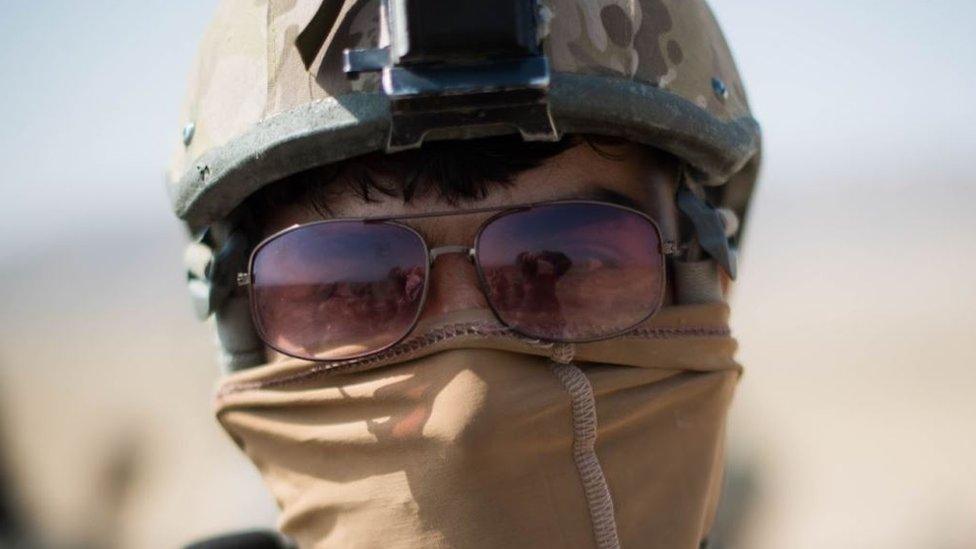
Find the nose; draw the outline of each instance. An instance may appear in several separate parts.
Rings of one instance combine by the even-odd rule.
[[[428,295],[421,319],[432,317],[459,310],[474,309],[488,309],[488,305],[480,288],[477,273],[466,248],[446,250],[442,253],[435,253],[432,249],[432,262],[428,284]]]

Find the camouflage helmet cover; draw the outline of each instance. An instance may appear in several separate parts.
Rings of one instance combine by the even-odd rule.
[[[377,47],[381,32],[377,0],[223,0],[202,43],[183,114],[184,139],[170,165],[168,181],[175,212],[195,230],[222,219],[254,191],[275,180],[306,169],[384,148],[390,124],[390,107],[374,73],[350,81],[342,71],[343,49]],[[754,182],[760,149],[760,129],[751,115],[741,80],[720,28],[704,0],[540,0],[548,31],[543,44],[552,70],[548,104],[559,133],[592,133],[625,137],[663,149],[685,160],[706,182],[725,185],[719,195],[723,204],[743,214]],[[324,43],[307,68],[295,41],[314,20],[325,29]],[[437,138],[462,138],[478,136],[461,130]]]

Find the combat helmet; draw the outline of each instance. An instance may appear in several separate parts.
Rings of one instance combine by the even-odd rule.
[[[684,162],[687,178],[677,201],[696,229],[702,250],[734,277],[736,264],[729,245],[745,216],[759,165],[761,138],[730,50],[705,0],[464,0],[223,0],[201,45],[183,112],[182,141],[168,169],[168,186],[175,212],[198,238],[187,254],[191,287],[203,318],[214,313],[227,365],[235,369],[263,362],[262,345],[253,332],[244,297],[234,295],[234,275],[249,246],[233,231],[232,214],[250,194],[266,185],[304,170],[374,151],[392,152],[420,146],[425,141],[518,133],[528,140],[556,140],[566,133],[585,133],[621,137],[666,151]]]

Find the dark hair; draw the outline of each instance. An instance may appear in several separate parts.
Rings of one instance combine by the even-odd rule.
[[[591,135],[573,135],[556,142],[525,142],[518,136],[491,137],[470,141],[436,141],[425,144],[422,148],[391,154],[376,152],[300,172],[265,187],[249,197],[245,204],[259,230],[264,229],[268,214],[283,206],[303,204],[320,213],[329,212],[329,198],[344,190],[352,190],[365,201],[374,201],[376,194],[401,198],[405,202],[432,192],[449,204],[485,198],[493,186],[509,186],[518,174],[541,165],[547,160],[581,143],[586,143],[601,155],[610,158],[621,158],[601,147],[625,144],[624,139]]]

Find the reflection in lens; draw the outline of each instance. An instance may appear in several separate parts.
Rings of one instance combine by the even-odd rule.
[[[262,336],[269,345],[289,355],[316,360],[332,360],[359,356],[373,352],[399,341],[411,327],[421,305],[426,280],[427,258],[424,243],[416,233],[401,226],[389,223],[367,223],[359,221],[337,221],[309,225],[286,233],[265,244],[256,254],[253,266],[253,304],[255,321]]]
[[[588,203],[568,203],[539,206],[498,217],[486,226],[479,239],[477,253],[480,271],[490,303],[506,324],[529,336],[560,341],[580,341],[610,336],[634,326],[654,312],[661,304],[664,272],[659,232],[648,219],[634,212],[608,205]]]

